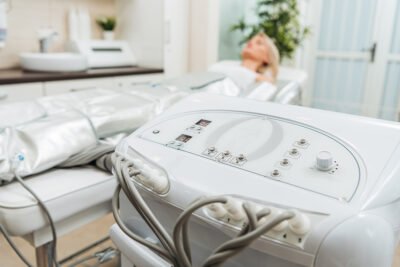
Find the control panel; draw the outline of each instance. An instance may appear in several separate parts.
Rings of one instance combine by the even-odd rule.
[[[345,201],[350,201],[357,190],[361,178],[359,161],[355,153],[339,139],[314,127],[278,117],[272,117],[262,114],[231,111],[199,111],[197,112],[185,113],[163,121],[141,132],[140,138],[196,156],[201,157],[230,168],[237,168],[252,174],[316,193]]]

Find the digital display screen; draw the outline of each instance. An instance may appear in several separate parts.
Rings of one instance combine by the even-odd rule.
[[[192,136],[187,135],[183,134],[176,138],[177,142],[178,141],[186,143],[191,139],[192,139]]]
[[[204,127],[208,126],[211,122],[211,121],[203,119],[200,120],[195,124],[203,127]]]
[[[120,48],[92,48],[92,51],[97,52],[122,52],[122,49]]]

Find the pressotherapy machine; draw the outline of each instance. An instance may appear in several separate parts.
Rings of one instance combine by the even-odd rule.
[[[235,85],[223,75],[216,73],[197,73],[154,84],[150,83],[119,89],[110,88],[106,89],[98,88],[60,95],[49,96],[23,102],[7,103],[0,105],[0,229],[6,237],[13,235],[26,237],[37,250],[39,265],[46,266],[45,261],[56,262],[55,245],[45,245],[52,240],[46,225],[50,224],[54,242],[56,235],[55,223],[58,224],[58,234],[70,231],[73,227],[102,214],[110,208],[107,202],[111,199],[112,191],[101,193],[102,188],[106,186],[105,180],[113,186],[114,181],[108,173],[103,173],[97,169],[110,170],[110,156],[119,140],[133,131],[183,97],[197,91],[211,91],[218,94],[240,93]],[[82,205],[76,205],[72,208],[64,208],[64,204],[79,203],[86,198],[91,200]],[[68,167],[61,170],[55,170],[54,167]],[[23,186],[13,183],[16,179]],[[31,219],[29,224],[25,222],[27,217]],[[26,183],[21,178],[29,177]],[[90,175],[90,178],[79,179]],[[21,258],[28,264],[27,259]],[[80,214],[85,210],[85,215]]]
[[[400,228],[400,147],[400,125],[396,123],[300,107],[258,102],[243,99],[197,94],[186,98],[124,139],[118,146],[113,157],[114,173],[120,184],[114,196],[113,208],[117,223],[111,230],[111,237],[122,253],[123,266],[147,267],[152,266],[210,266],[259,267],[263,266],[296,267],[305,266],[328,267],[348,266],[357,267],[390,267]]]

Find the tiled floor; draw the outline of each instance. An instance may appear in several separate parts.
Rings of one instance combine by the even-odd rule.
[[[58,245],[59,257],[61,259],[69,255],[73,252],[107,235],[109,227],[114,223],[113,218],[111,215],[88,225],[64,237],[60,238],[60,241]],[[19,260],[12,250],[8,246],[5,242],[4,238],[1,235],[0,240],[0,267],[25,267]],[[22,239],[16,238],[15,240],[18,246],[28,256],[30,261],[34,264],[34,251],[28,243]],[[104,249],[113,245],[111,241],[107,241],[100,246],[79,257],[80,258],[90,255],[97,251]],[[396,253],[393,267],[400,267],[400,246]],[[114,260],[100,266],[102,267],[117,267],[118,263]],[[88,263],[93,265],[94,261],[88,262]],[[81,264],[80,267],[89,266]],[[67,263],[71,264],[73,261]]]

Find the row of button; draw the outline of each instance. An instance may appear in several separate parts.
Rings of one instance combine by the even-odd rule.
[[[239,156],[233,156],[231,152],[227,150],[222,152],[218,152],[218,150],[214,147],[208,147],[203,153],[203,155],[207,155],[206,156],[215,158],[216,160],[230,163],[238,165],[243,165],[247,160],[247,158],[242,154],[237,155]]]
[[[285,155],[286,157],[284,158],[279,162],[276,164],[282,169],[286,169],[290,168],[292,164],[290,160],[287,158],[296,159],[300,158],[301,154],[298,148],[306,149],[309,145],[308,141],[306,139],[302,138],[294,143],[294,147],[287,151]],[[274,169],[271,173],[272,178],[273,177],[277,177],[281,176],[281,171],[277,169]]]

